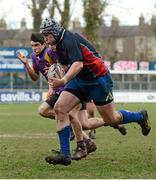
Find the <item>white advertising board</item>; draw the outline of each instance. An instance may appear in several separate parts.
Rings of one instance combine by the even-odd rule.
[[[138,66],[137,61],[131,60],[133,61],[122,60],[118,60],[120,61],[116,61],[113,65],[113,69],[118,71],[123,70],[129,70],[133,71],[137,70],[137,64]]]
[[[37,92],[29,91],[28,92],[22,91],[15,91],[13,92],[0,92],[0,103],[6,103],[10,102],[8,103],[15,102],[40,102],[42,99],[42,94],[41,92]]]
[[[115,92],[113,93],[114,97],[114,101],[118,103],[122,102],[125,103],[123,102],[128,103],[138,103],[136,102],[141,103],[156,103],[156,92]]]

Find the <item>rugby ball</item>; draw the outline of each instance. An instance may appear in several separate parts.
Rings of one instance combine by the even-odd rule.
[[[61,79],[65,74],[65,72],[61,65],[59,63],[56,63],[52,64],[49,68],[47,76],[48,76],[48,79],[56,78]]]

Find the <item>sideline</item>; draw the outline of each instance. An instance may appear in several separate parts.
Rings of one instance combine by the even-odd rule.
[[[56,139],[56,134],[52,133],[47,134],[43,133],[36,133],[34,134],[0,134],[0,138],[12,138],[27,139],[41,139],[39,138],[48,139]]]

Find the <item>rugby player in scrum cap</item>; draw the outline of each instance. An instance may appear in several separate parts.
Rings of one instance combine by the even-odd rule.
[[[70,133],[70,125],[69,121],[67,117],[68,112],[79,103],[83,101],[93,100],[94,103],[99,113],[100,113],[103,124],[98,124],[98,126],[106,126],[115,124],[138,123],[142,130],[143,135],[148,135],[151,129],[147,111],[143,110],[137,112],[133,112],[125,110],[116,110],[112,90],[113,92],[113,82],[110,73],[108,69],[105,65],[102,59],[92,44],[83,37],[77,33],[73,33],[69,31],[64,29],[58,22],[51,18],[47,18],[42,21],[40,28],[40,32],[44,35],[46,43],[50,45],[56,45],[56,51],[59,57],[59,63],[70,66],[70,67],[65,75],[62,79],[53,78],[52,88],[55,89],[65,84],[64,90],[63,90],[54,106],[54,109],[57,116],[57,131],[59,139],[60,148],[60,152],[58,154],[47,157],[46,161],[54,165],[60,164],[65,165],[71,164],[70,147],[70,143],[69,139]],[[96,120],[94,126],[96,126]]]

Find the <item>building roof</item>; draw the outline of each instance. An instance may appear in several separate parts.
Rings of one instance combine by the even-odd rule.
[[[100,37],[127,37],[144,36],[155,36],[155,34],[151,26],[146,24],[141,26],[140,25],[136,26],[119,26],[121,25],[113,26],[105,26],[105,25],[98,30],[97,32],[102,36]],[[18,40],[29,40],[31,35],[32,31],[31,29],[23,29],[9,30],[1,29],[0,32],[0,41],[13,39]],[[78,27],[80,28],[76,28],[72,30],[75,32],[82,33],[82,28]]]
[[[151,27],[150,29],[150,26],[146,25],[145,25],[143,26],[123,26],[111,27],[105,26],[100,30],[102,30],[101,35],[104,37],[127,37],[142,36],[153,36],[155,35]]]
[[[12,39],[21,40],[25,39],[26,40],[30,39],[30,36],[32,32],[32,30],[28,29],[24,29],[10,30],[6,30],[2,29],[4,30],[0,30],[0,38],[1,42],[3,40],[8,40]]]

